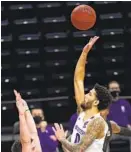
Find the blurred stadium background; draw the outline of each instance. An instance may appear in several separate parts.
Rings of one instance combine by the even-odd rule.
[[[71,115],[76,112],[76,107],[74,99],[73,80],[74,69],[83,47],[87,42],[91,36],[97,35],[101,36],[99,42],[95,45],[94,49],[90,54],[86,70],[85,89],[87,92],[96,82],[105,85],[111,80],[116,80],[120,82],[122,89],[122,95],[131,102],[131,85],[130,81],[131,77],[131,2],[122,1],[122,2],[113,1],[89,2],[41,2],[10,2],[1,2],[1,41],[2,47],[1,51],[2,59],[1,72],[2,70],[2,76],[1,80],[2,84],[1,96],[2,102],[1,110],[2,131],[1,129],[2,152],[9,152],[12,141],[13,125],[18,119],[17,112],[14,99],[13,90],[15,88],[23,94],[23,98],[27,100],[31,108],[36,105],[40,105],[44,109],[46,118],[49,123],[60,122],[66,126]],[[71,25],[70,16],[72,9],[78,4],[89,4],[96,10],[97,16],[97,21],[95,26],[89,31],[78,31]],[[111,143],[111,152],[128,152],[128,142],[119,142]],[[120,149],[120,144],[122,148]]]

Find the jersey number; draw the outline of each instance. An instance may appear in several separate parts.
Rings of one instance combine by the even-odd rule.
[[[80,139],[80,134],[76,133],[75,143],[79,143]]]

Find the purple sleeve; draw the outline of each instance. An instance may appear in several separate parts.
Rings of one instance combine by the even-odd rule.
[[[76,113],[72,115],[69,121],[69,130],[72,132],[77,119],[78,115],[77,113]]]

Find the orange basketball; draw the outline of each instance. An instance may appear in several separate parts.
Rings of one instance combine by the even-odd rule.
[[[88,5],[80,5],[76,7],[75,7],[72,12],[71,15],[71,21],[74,27],[80,30],[87,30],[93,27],[96,21],[96,13],[94,9]]]

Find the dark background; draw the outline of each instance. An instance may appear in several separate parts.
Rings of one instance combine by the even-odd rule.
[[[85,90],[86,92],[93,87],[93,85],[97,82],[103,85],[107,85],[110,80],[115,80],[119,81],[122,89],[121,96],[131,96],[131,90],[130,80],[131,76],[131,36],[131,2],[114,2],[116,1],[108,2],[57,2],[41,2],[2,2],[1,13],[1,37],[2,47],[1,51],[2,59],[2,76],[1,80],[2,84],[1,96],[2,102],[2,115],[1,119],[2,123],[2,138],[5,142],[7,138],[6,136],[12,135],[12,126],[18,119],[14,98],[13,91],[14,88],[21,92],[24,99],[26,99],[30,107],[37,105],[41,106],[44,110],[46,119],[49,123],[58,122],[67,122],[72,114],[76,111],[76,107],[74,98],[73,81],[73,76],[76,63],[81,53],[83,46],[88,42],[89,38],[95,35],[101,36],[99,40],[89,55],[85,78]],[[73,27],[70,21],[70,15],[73,8],[80,4],[88,4],[94,8],[97,14],[97,21],[95,25],[91,30],[85,31],[79,31]],[[4,146],[1,152],[5,151]]]

